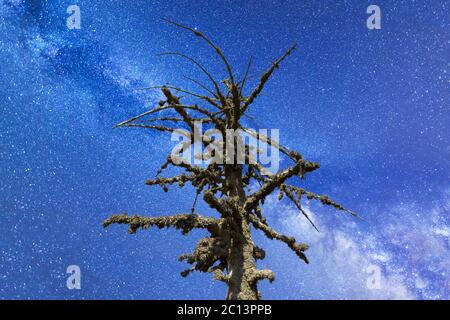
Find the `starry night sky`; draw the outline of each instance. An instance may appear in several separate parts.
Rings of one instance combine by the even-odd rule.
[[[275,271],[276,281],[259,285],[265,299],[450,299],[450,92],[450,7],[445,1],[145,1],[46,1],[0,0],[0,298],[123,299],[223,299],[226,291],[224,284],[212,281],[209,274],[194,273],[184,280],[178,273],[187,267],[176,260],[179,254],[191,251],[204,232],[194,232],[186,238],[174,230],[149,230],[128,236],[125,225],[102,229],[101,222],[111,214],[124,211],[146,215],[178,214],[191,209],[193,189],[173,190],[167,194],[159,188],[146,187],[142,181],[152,177],[173,146],[168,135],[132,129],[112,129],[113,124],[153,107],[160,98],[160,93],[135,89],[169,82],[194,89],[182,76],[199,76],[197,70],[189,64],[170,57],[156,57],[160,51],[181,51],[199,59],[215,74],[226,76],[211,50],[188,33],[161,22],[160,17],[170,18],[200,29],[219,44],[239,75],[243,75],[249,56],[253,56],[253,85],[261,72],[292,43],[298,43],[298,50],[279,68],[249,113],[257,118],[247,124],[255,128],[279,128],[282,144],[301,152],[306,159],[321,162],[321,169],[309,175],[303,184],[312,191],[326,194],[363,216],[363,221],[310,202],[307,208],[321,231],[317,233],[288,202],[267,201],[264,209],[270,223],[279,230],[311,245],[309,252],[310,264],[306,266],[283,244],[268,240],[255,232],[256,242],[267,250],[267,258],[258,265]],[[367,30],[367,7],[371,4],[379,5],[382,13],[382,30]],[[66,288],[66,267],[75,264],[81,266],[81,291]],[[70,30],[66,27],[67,7],[74,4],[81,8],[81,30]],[[381,268],[381,289],[369,289],[366,284],[371,266]],[[199,212],[208,213],[206,206],[200,203]]]

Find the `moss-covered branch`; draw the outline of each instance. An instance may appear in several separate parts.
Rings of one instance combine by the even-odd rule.
[[[170,216],[154,217],[145,217],[137,215],[129,215],[125,213],[123,214],[117,214],[112,216],[103,222],[103,227],[107,227],[113,224],[129,224],[129,233],[134,234],[139,228],[144,229],[154,226],[160,228],[166,228],[173,227],[182,231],[183,234],[187,234],[193,229],[206,229],[212,232],[217,231],[218,222],[220,220],[196,214],[179,214]]]

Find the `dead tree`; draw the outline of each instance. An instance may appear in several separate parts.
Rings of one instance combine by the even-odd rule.
[[[184,277],[193,271],[210,272],[216,280],[222,281],[228,286],[227,299],[259,299],[261,296],[257,289],[257,282],[266,278],[271,282],[275,279],[271,270],[257,270],[256,261],[265,257],[265,251],[252,241],[251,226],[261,231],[266,237],[283,242],[304,262],[309,263],[305,253],[308,248],[307,244],[297,242],[295,238],[275,231],[267,222],[262,212],[261,207],[267,197],[275,191],[279,191],[279,200],[285,195],[309,222],[314,225],[301,203],[302,198],[319,201],[325,205],[354,214],[326,196],[317,194],[287,183],[290,178],[304,179],[305,175],[319,168],[319,163],[306,160],[297,152],[289,150],[269,137],[257,134],[243,125],[241,120],[255,101],[274,72],[286,58],[294,52],[296,45],[292,46],[265,71],[254,89],[245,95],[245,86],[249,79],[250,61],[242,78],[237,79],[228,61],[220,49],[207,37],[197,30],[163,18],[166,22],[190,32],[210,46],[224,65],[227,75],[225,80],[217,81],[209,71],[199,62],[190,56],[177,52],[168,52],[161,54],[175,56],[191,62],[203,73],[210,84],[206,86],[196,79],[186,78],[204,90],[206,94],[189,91],[177,86],[165,85],[157,88],[161,90],[165,98],[154,108],[120,123],[115,127],[137,127],[172,133],[183,124],[191,134],[188,145],[193,145],[195,141],[192,137],[196,130],[196,120],[206,123],[226,136],[226,129],[239,130],[252,134],[260,141],[276,148],[291,161],[292,165],[274,174],[268,174],[257,160],[244,163],[219,163],[211,162],[203,166],[191,164],[187,161],[176,161],[171,154],[160,168],[155,178],[145,182],[148,186],[160,185],[166,192],[169,185],[177,185],[182,188],[189,182],[196,190],[195,202],[190,212],[159,217],[134,215],[123,213],[114,215],[102,223],[104,227],[114,224],[127,224],[129,233],[155,226],[159,228],[173,227],[180,230],[185,235],[195,228],[205,229],[210,235],[201,239],[192,253],[182,254],[179,259],[193,266],[180,274]],[[206,204],[218,214],[216,218],[195,213],[195,205],[198,196],[202,197]],[[170,177],[159,176],[170,166],[181,169],[184,173]],[[198,100],[198,103],[184,104],[175,93],[181,93]],[[214,143],[214,139],[205,135],[200,135],[204,149]],[[245,143],[245,159],[250,160],[252,146]],[[171,111],[175,116],[150,117]],[[225,141],[233,144],[234,156],[240,151],[235,148],[235,141]]]

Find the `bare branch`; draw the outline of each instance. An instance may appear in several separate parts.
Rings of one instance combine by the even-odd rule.
[[[182,76],[186,79],[196,84],[212,95],[217,99],[218,99],[217,95],[211,90],[207,87],[198,81],[192,78],[186,76]]]
[[[178,98],[172,95],[171,91],[166,87],[162,87],[161,89],[163,93],[166,97],[169,104],[174,106],[175,109],[180,115],[183,119],[186,124],[190,127],[192,133],[194,133],[195,129],[194,121],[193,120],[188,114],[185,109],[180,106],[180,102]]]
[[[240,128],[244,131],[248,133],[252,136],[261,141],[268,144],[268,145],[278,149],[281,152],[286,155],[290,158],[295,161],[302,157],[298,152],[292,151],[285,147],[281,145],[276,141],[254,130],[249,129],[241,126]]]
[[[290,200],[294,203],[294,204],[300,211],[303,215],[317,231],[319,231],[315,224],[314,223],[309,216],[301,206],[300,201],[295,199],[293,194],[287,189],[282,189]]]
[[[216,53],[221,59],[224,63],[225,65],[231,81],[234,85],[234,79],[230,64],[228,62],[226,58],[223,54],[220,48],[215,45],[211,40],[202,33],[195,29],[170,20],[165,18],[162,18],[162,20],[189,31],[193,33],[197,36],[201,38],[205,41],[214,49]]]
[[[193,228],[207,229],[210,231],[215,232],[220,220],[209,217],[203,216],[196,214],[179,214],[171,216],[153,217],[144,217],[136,215],[130,216],[126,214],[118,214],[112,216],[103,222],[103,227],[107,227],[112,224],[129,224],[129,233],[134,234],[139,228],[146,229],[152,226],[155,226],[159,228],[164,228],[173,227],[182,231],[183,234],[188,234]]]
[[[223,201],[214,196],[213,192],[209,190],[208,190],[204,193],[203,198],[204,200],[209,206],[217,211],[223,215],[221,216],[227,216],[231,213],[225,208],[225,205]]]
[[[172,117],[163,117],[159,118],[155,118],[151,119],[143,120],[139,123],[138,124],[152,123],[154,122],[163,121],[180,122],[184,122],[184,120],[180,118]],[[211,119],[204,117],[206,118],[193,118],[193,121],[200,121],[206,123],[212,122]]]
[[[135,127],[149,129],[153,129],[158,131],[167,132],[173,132],[177,130],[178,129],[171,128],[166,126],[154,125],[149,125],[132,123],[121,125],[122,126],[131,127]],[[180,133],[182,133],[181,131]]]
[[[153,109],[147,111],[138,115],[121,122],[115,125],[114,128],[123,126],[138,119],[150,114],[158,112],[172,107],[166,106],[160,106]]]
[[[297,256],[303,260],[307,265],[309,262],[304,252],[310,247],[308,245],[301,243],[297,243],[294,237],[289,237],[281,234],[274,230],[266,224],[263,223],[258,219],[255,216],[249,215],[248,218],[255,228],[260,230],[270,239],[275,239],[283,242],[287,244],[289,248],[295,252]]]
[[[272,270],[264,269],[262,270],[256,270],[253,275],[252,281],[255,283],[261,280],[266,279],[270,281],[268,282],[273,282],[275,279],[275,275]]]
[[[182,174],[172,177],[165,178],[159,177],[155,179],[149,179],[145,181],[146,186],[147,185],[160,185],[164,186],[166,184],[171,184],[178,183],[181,187],[184,186],[185,182],[190,181],[192,181],[195,177],[195,175],[188,175]]]
[[[323,205],[330,206],[331,206],[338,210],[347,212],[356,217],[360,217],[356,213],[352,211],[347,209],[338,203],[332,200],[326,195],[320,195],[306,190],[302,188],[300,188],[290,185],[282,185],[280,189],[284,190],[285,191],[295,192],[299,198],[303,195],[306,195],[307,199],[312,200],[310,199],[319,200]]]
[[[188,60],[193,63],[204,72],[213,84],[216,90],[218,96],[224,108],[226,105],[226,101],[223,95],[217,82],[207,70],[207,69],[194,59],[184,54],[177,52],[165,52],[158,55],[170,55],[179,56]]]
[[[300,159],[295,165],[288,168],[278,174],[269,177],[266,182],[259,190],[248,196],[244,206],[245,210],[250,210],[256,206],[257,206],[259,202],[263,200],[278,187],[282,185],[287,179],[295,175],[302,174],[312,171],[318,168],[320,166],[316,163],[307,161]]]
[[[275,69],[279,67],[279,64],[293,52],[296,48],[296,44],[295,44],[289,48],[281,57],[277,59],[267,71],[262,75],[259,83],[247,99],[243,106],[242,107],[242,114],[246,111],[248,107],[260,93],[269,79]]]
[[[239,93],[241,97],[242,95],[246,80],[247,80],[249,72],[252,62],[252,57],[250,57],[245,73],[245,74],[240,84],[240,91]]]
[[[182,88],[171,85],[166,85],[162,86],[154,86],[146,88],[142,88],[142,90],[149,89],[160,89],[167,88],[175,90],[179,92],[185,93],[192,96],[203,100],[206,101],[213,106],[219,109],[221,109],[220,105],[217,104],[214,100],[207,96],[202,95],[189,91],[182,89]]]

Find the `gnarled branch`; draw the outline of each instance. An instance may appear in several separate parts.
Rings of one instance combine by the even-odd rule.
[[[252,92],[245,102],[242,107],[242,113],[244,113],[247,109],[249,105],[253,103],[254,100],[260,93],[269,79],[275,69],[279,67],[279,64],[291,54],[296,48],[296,44],[295,44],[289,48],[281,57],[277,59],[267,71],[262,75],[259,83],[255,89]]]
[[[139,228],[146,229],[152,226],[155,226],[159,228],[164,228],[173,227],[182,231],[183,234],[188,234],[193,228],[202,229],[207,229],[211,232],[217,232],[217,230],[219,219],[203,216],[196,214],[179,214],[170,216],[152,217],[145,217],[137,215],[131,216],[125,213],[121,214],[117,214],[112,216],[103,222],[103,227],[107,227],[112,224],[129,224],[129,233],[134,234]]]
[[[260,230],[270,239],[275,239],[283,242],[287,244],[289,248],[295,252],[298,257],[308,264],[309,261],[304,253],[309,247],[308,245],[301,243],[297,243],[294,237],[289,237],[281,234],[274,230],[266,224],[263,223],[258,219],[255,216],[249,215],[248,218],[255,228]]]

